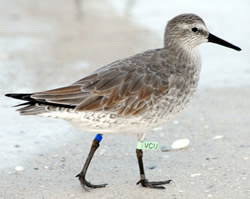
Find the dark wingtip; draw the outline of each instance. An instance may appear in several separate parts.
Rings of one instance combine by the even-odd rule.
[[[7,97],[17,98],[21,98],[21,95],[19,94],[13,93],[9,93],[4,95]]]
[[[11,97],[14,98],[22,95],[24,94],[13,93],[9,93],[4,95],[7,97]]]
[[[9,97],[22,100],[31,101],[31,97],[30,99],[31,94],[25,93],[9,93],[4,95],[7,97]]]
[[[6,97],[11,97],[12,94],[5,94]]]

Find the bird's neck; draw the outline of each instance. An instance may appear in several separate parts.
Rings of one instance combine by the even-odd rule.
[[[196,62],[194,63],[199,63],[200,66],[201,58],[200,60],[199,46],[194,46],[186,45],[180,42],[179,43],[177,42],[173,43],[173,40],[165,40],[163,48],[169,50],[167,51],[173,52],[171,53],[178,56],[177,60],[178,59],[180,59],[184,61],[188,61],[190,60]]]
[[[174,48],[172,44],[171,46],[164,46],[165,49],[167,49],[167,52],[172,54],[172,56],[174,56],[177,62],[181,63],[184,63],[186,70],[187,71],[191,71],[193,75],[193,78],[199,78],[200,73],[201,69],[201,59],[199,51],[199,46],[198,46],[194,48],[186,48],[185,46],[181,45],[175,45]],[[183,65],[181,64],[180,63],[179,67],[183,67]],[[185,72],[184,70],[183,72]]]

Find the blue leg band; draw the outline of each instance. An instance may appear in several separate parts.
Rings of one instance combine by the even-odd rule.
[[[102,139],[102,135],[101,134],[97,134],[95,137],[96,140],[100,142],[98,143],[100,143]]]

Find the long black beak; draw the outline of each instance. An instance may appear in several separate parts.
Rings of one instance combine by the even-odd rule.
[[[241,48],[238,47],[222,39],[217,37],[214,35],[210,33],[209,32],[208,38],[208,42],[210,42],[214,43],[227,47],[234,49],[238,51],[241,51]]]

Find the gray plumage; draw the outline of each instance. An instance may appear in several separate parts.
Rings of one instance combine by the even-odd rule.
[[[75,126],[85,131],[89,131],[97,133],[122,132],[134,133],[138,135],[140,140],[142,140],[147,130],[162,123],[166,122],[176,116],[188,103],[196,90],[200,74],[201,63],[198,48],[200,44],[209,41],[239,50],[240,49],[222,40],[217,41],[215,36],[211,35],[208,31],[204,22],[201,18],[193,14],[184,14],[176,17],[169,21],[166,27],[164,37],[164,44],[163,48],[156,49],[147,51],[112,63],[99,69],[90,75],[66,87],[56,89],[52,90],[27,94],[8,94],[7,96],[28,101],[23,108],[18,109],[22,115],[35,115],[65,119],[69,121]]]

